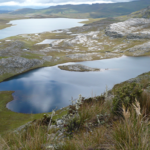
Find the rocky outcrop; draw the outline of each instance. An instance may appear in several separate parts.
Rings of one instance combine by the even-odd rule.
[[[133,18],[126,21],[117,23],[114,23],[110,25],[106,28],[105,33],[106,35],[114,38],[120,38],[125,37],[129,39],[150,39],[150,19],[138,18]]]
[[[83,54],[81,53],[78,53],[74,54],[66,55],[66,57],[69,57],[71,59],[75,59],[88,60],[92,60],[94,56],[95,57],[100,57],[98,58],[102,57],[97,53],[87,53]]]
[[[1,46],[0,49],[0,56],[3,57],[14,56],[18,56],[19,54],[19,57],[22,53],[21,49],[23,48],[24,44],[23,42],[17,41],[11,41],[8,43],[4,42],[6,43],[2,43],[8,47],[1,49]]]
[[[126,50],[128,52],[132,52],[134,56],[140,56],[148,52],[150,52],[150,42],[146,42],[146,43],[139,45],[137,45],[133,47]]]
[[[93,68],[79,64],[74,64],[72,65],[66,65],[58,66],[60,69],[70,71],[82,72],[86,72],[87,70],[87,72],[92,71],[100,71],[100,69],[98,68]]]
[[[17,57],[2,58],[0,61],[0,74],[9,73],[20,73],[33,68],[38,67],[42,65],[43,65],[44,61],[43,60],[35,59],[28,59],[21,57],[15,56]]]

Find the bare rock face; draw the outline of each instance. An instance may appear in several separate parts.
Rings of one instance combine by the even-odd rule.
[[[76,64],[72,65],[66,65],[58,66],[60,69],[70,71],[82,72],[91,71],[100,71],[100,69],[98,68],[93,68],[79,64]]]
[[[138,18],[134,18],[127,20],[123,22],[115,23],[114,23],[110,25],[106,28],[105,33],[106,35],[114,38],[118,38],[127,37],[129,39],[150,39],[150,19]]]

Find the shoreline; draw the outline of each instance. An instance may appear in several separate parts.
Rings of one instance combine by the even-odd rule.
[[[11,95],[15,92],[13,91],[0,91],[0,97],[2,101],[1,105],[0,106],[0,112],[3,117],[1,118],[0,119],[1,122],[0,127],[0,134],[2,134],[2,135],[10,131],[13,131],[19,127],[27,123],[28,122],[33,121],[33,120],[42,118],[44,114],[48,114],[47,115],[51,114],[51,112],[44,113],[32,114],[27,114],[14,112],[6,108],[6,104],[11,101],[13,100],[13,96]],[[141,81],[145,76],[150,76],[150,71],[148,71],[128,80],[122,82],[114,85],[111,90],[108,91],[113,91],[115,87],[116,88],[120,88],[118,87],[122,86],[127,83],[137,82],[137,83]],[[59,118],[60,118],[67,113],[67,109],[69,105],[67,106],[57,110],[56,113],[57,115],[54,117]],[[12,117],[13,119],[13,120],[11,119]]]
[[[7,74],[3,74],[2,81],[0,82],[6,82],[4,81],[10,80],[14,77],[28,72],[31,71],[45,67],[48,67],[62,65],[65,63],[73,62],[77,62],[90,61],[108,59],[125,57],[142,57],[140,56],[132,56],[132,54],[133,53],[130,54],[131,56],[129,56],[125,53],[121,53],[117,52],[118,53],[113,53],[111,54],[116,54],[118,55],[108,55],[110,54],[113,50],[114,49],[110,49],[109,53],[104,51],[110,48],[106,46],[110,44],[108,43],[106,43],[106,45],[105,50],[99,51],[94,51],[99,53],[96,54],[99,54],[104,57],[102,58],[94,56],[91,55],[92,59],[90,60],[86,59],[85,55],[84,57],[83,55],[82,58],[78,57],[73,59],[69,57],[65,57],[70,54],[77,56],[74,53],[70,52],[58,52],[54,51],[47,53],[45,51],[45,54],[48,54],[54,56],[56,56],[52,59],[55,60],[55,57],[58,56],[62,59],[55,62],[54,61],[48,62],[44,62],[42,66],[40,66],[26,70],[20,73],[14,74],[16,75]],[[0,92],[0,97],[4,103],[0,105],[1,113],[2,117],[3,116],[0,120],[3,124],[0,125],[0,133],[5,132],[11,130],[13,130],[18,127],[34,119],[37,119],[42,117],[44,113],[36,114],[25,114],[13,112],[11,110],[7,109],[5,103],[8,102],[12,101],[12,92],[8,91],[2,91],[4,92]],[[52,35],[55,33],[47,33],[40,35],[43,39],[43,37],[47,38],[46,36],[55,38],[57,35],[64,36],[67,40],[67,38],[71,38],[71,36],[66,35],[67,31],[66,32],[62,34]],[[109,42],[113,41],[117,43],[117,45],[119,41],[119,44],[124,43],[123,40],[125,39],[117,39],[118,41],[115,39],[112,40],[111,38],[101,35],[101,36]],[[93,54],[93,52],[85,49],[85,51],[80,53],[80,54],[84,54],[90,53],[88,54]],[[9,38],[14,40],[14,41],[19,39],[20,41],[20,37],[18,36],[14,37]],[[73,34],[77,32],[79,35],[78,30],[79,29],[72,30],[74,29],[70,29],[70,31],[73,31]],[[31,59],[38,58],[40,58],[40,56],[32,56],[33,52],[32,54],[31,52]],[[57,47],[62,49],[64,47],[60,47],[63,45],[59,45],[56,47],[52,47],[57,50]],[[79,46],[81,52],[84,49],[85,48],[79,45]],[[34,50],[33,44],[37,42],[29,43],[29,44],[32,44],[31,47]],[[130,43],[135,45],[137,44],[133,42],[135,41],[131,41],[129,41],[134,43]],[[30,45],[28,47],[28,45],[24,48],[29,48],[30,50]],[[150,54],[148,53],[144,54],[150,56]],[[87,30],[88,33],[92,32],[89,30]],[[137,41],[138,45],[142,43],[138,43],[139,41]],[[22,41],[26,40],[27,39],[22,39]],[[50,114],[52,112],[50,112],[46,114]],[[66,55],[65,53],[70,53]],[[102,33],[103,35],[103,31],[102,29]],[[83,28],[82,26],[80,29]],[[84,36],[87,37],[87,35]],[[126,41],[125,45],[127,43]],[[39,53],[36,54],[40,54],[40,52]],[[109,56],[105,56],[107,57],[104,56],[107,55]],[[26,55],[25,59],[27,57]],[[93,27],[92,25],[91,28]],[[97,41],[100,42],[102,41]],[[40,47],[39,50],[40,51]],[[62,54],[62,58],[61,56]],[[1,108],[2,106],[2,110]],[[13,121],[12,119],[13,117]]]

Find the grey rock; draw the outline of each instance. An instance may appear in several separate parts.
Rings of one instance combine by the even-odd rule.
[[[59,68],[63,70],[74,71],[80,72],[87,71],[100,71],[100,69],[98,68],[93,68],[79,64],[74,64],[72,65],[64,65],[58,66]]]
[[[132,52],[134,56],[139,56],[144,54],[148,52],[150,52],[150,42],[146,42],[146,43],[139,45],[137,45],[133,47],[126,50],[126,51],[131,52]]]
[[[51,61],[53,57],[51,56],[44,56],[41,58],[45,61],[51,62],[49,61]]]
[[[57,120],[56,124],[57,122],[57,126],[59,126],[63,124],[65,122],[62,120]]]
[[[88,60],[92,60],[92,57],[96,56],[96,57],[100,56],[99,57],[101,56],[97,53],[84,53],[86,54],[81,53],[78,53],[74,54],[66,55],[66,57],[68,57],[72,59],[79,59]]]
[[[43,150],[54,150],[54,146],[51,144],[45,144],[41,146]]]
[[[115,23],[112,24],[108,26],[107,27],[105,31],[105,33],[106,35],[114,38],[118,38],[127,37],[129,39],[150,39],[150,19],[138,18],[133,18],[128,20],[127,20],[123,22]]]
[[[28,59],[21,57],[15,56],[17,57],[2,58],[0,61],[0,67],[13,68],[23,68],[27,69],[31,68],[35,66],[38,66],[43,64],[43,61],[38,59]]]
[[[24,43],[19,41],[11,41],[8,45],[7,43],[7,47],[3,49],[0,50],[0,56],[4,57],[13,56],[19,56],[24,52],[19,50],[22,49],[24,45]]]
[[[28,59],[21,57],[15,56],[17,57],[13,57],[5,58],[0,59],[0,74],[11,73],[20,73],[36,67],[42,66],[44,62],[43,60],[35,59]]]

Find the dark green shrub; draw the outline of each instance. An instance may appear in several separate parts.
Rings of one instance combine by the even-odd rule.
[[[68,122],[66,122],[68,123],[64,125],[65,129],[65,132],[66,136],[70,137],[71,138],[72,137],[74,132],[78,131],[83,125],[84,124],[84,120],[82,120],[79,116],[75,116],[72,118],[70,118]]]
[[[122,115],[122,106],[123,104],[126,108],[126,109],[130,107],[132,103],[134,103],[136,97],[138,101],[138,99],[139,99],[142,93],[142,89],[140,85],[136,83],[127,83],[122,87],[118,88],[115,92],[115,97],[113,99],[113,110],[112,108],[113,113],[117,114]]]

